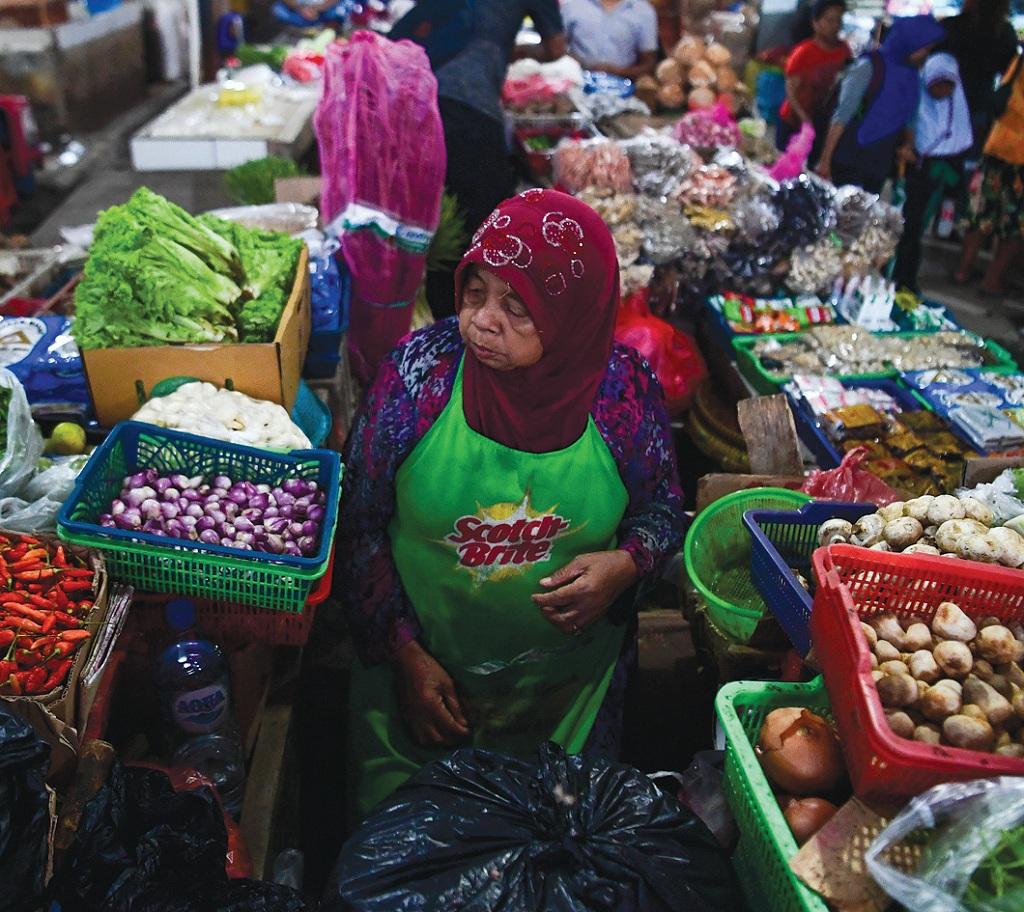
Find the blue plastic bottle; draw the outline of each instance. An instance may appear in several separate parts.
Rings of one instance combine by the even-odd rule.
[[[177,599],[167,605],[165,616],[176,640],[163,650],[158,663],[157,680],[173,751],[172,763],[195,769],[213,782],[225,808],[236,817],[241,809],[245,783],[244,755],[232,708],[229,668],[224,655],[217,645],[201,637],[195,630],[195,605],[187,599]]]

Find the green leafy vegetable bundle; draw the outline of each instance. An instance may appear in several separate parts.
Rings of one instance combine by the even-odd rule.
[[[244,163],[229,170],[225,175],[225,184],[230,195],[237,203],[247,205],[273,204],[275,197],[274,183],[276,179],[303,175],[304,171],[292,160],[277,156],[269,156],[264,158]]]
[[[105,210],[97,222],[93,245],[75,296],[76,318],[71,332],[82,349],[208,342],[266,342],[272,339],[291,290],[302,244],[284,234],[249,229],[208,216],[196,218],[154,192],[142,187],[126,204]]]

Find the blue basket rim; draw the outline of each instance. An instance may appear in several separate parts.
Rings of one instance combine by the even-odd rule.
[[[76,481],[74,489],[62,506],[56,522],[68,532],[107,540],[114,544],[120,541],[154,546],[162,550],[183,550],[197,554],[255,561],[306,570],[317,568],[329,559],[338,518],[338,506],[343,469],[338,453],[325,449],[292,450],[289,454],[236,444],[131,420],[119,422],[92,455]],[[70,515],[87,484],[105,463],[110,451],[119,439],[132,432],[176,440],[192,441],[234,452],[250,453],[260,458],[295,464],[299,462],[317,460],[326,468],[329,474],[325,488],[327,498],[317,555],[309,557],[296,557],[229,548],[218,545],[201,544],[185,539],[156,536],[148,533],[106,528],[95,523],[71,519]]]

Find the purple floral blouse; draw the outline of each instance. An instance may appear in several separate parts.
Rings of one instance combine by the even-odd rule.
[[[338,588],[358,654],[367,666],[386,661],[402,646],[421,634],[413,606],[405,593],[392,556],[388,527],[395,511],[395,479],[397,471],[442,412],[450,399],[464,348],[455,318],[449,318],[408,336],[384,361],[357,417],[347,443],[336,555]],[[662,390],[646,361],[634,349],[615,344],[591,414],[616,464],[630,500],[618,532],[619,547],[631,554],[643,578],[655,579],[665,560],[680,548],[687,521]]]

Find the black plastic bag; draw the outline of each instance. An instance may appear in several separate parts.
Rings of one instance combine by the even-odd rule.
[[[568,755],[555,744],[546,744],[533,762],[468,748],[423,768],[368,818],[344,846],[320,912],[393,912],[398,909],[521,912],[737,912],[745,907],[736,890],[729,861],[703,823],[672,798],[661,793],[647,777],[630,767]]]
[[[19,912],[33,907],[43,894],[49,825],[48,797],[45,785],[45,776],[50,753],[49,746],[38,737],[31,726],[20,718],[0,708],[0,912]]]
[[[227,839],[222,812],[212,790],[205,787],[176,793],[165,773],[145,768],[124,768],[115,763],[109,781],[85,806],[72,851],[54,883],[54,896],[64,909],[85,912],[249,912],[301,912],[306,906],[298,893],[288,887],[245,880],[228,880],[225,870]]]

